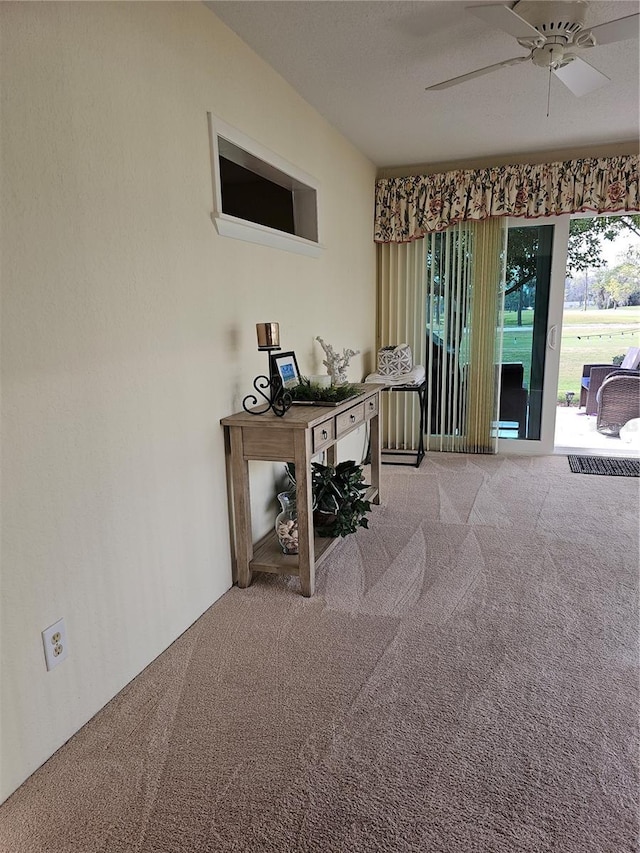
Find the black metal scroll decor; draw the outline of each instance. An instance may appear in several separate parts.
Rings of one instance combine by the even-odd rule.
[[[291,394],[285,390],[280,377],[275,376],[271,378],[264,375],[259,375],[254,379],[253,384],[255,390],[266,403],[262,408],[257,408],[259,401],[255,394],[248,394],[243,401],[243,409],[251,414],[256,415],[264,414],[271,410],[277,416],[282,417],[292,404]]]

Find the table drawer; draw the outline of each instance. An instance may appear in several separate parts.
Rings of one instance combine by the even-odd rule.
[[[321,450],[325,447],[333,442],[335,438],[335,425],[334,418],[331,418],[313,428],[313,452],[315,453]]]
[[[365,410],[365,417],[367,420],[378,414],[378,404],[379,396],[375,395],[377,396],[371,397],[364,402]]]
[[[365,407],[364,403],[359,403],[346,411],[336,416],[336,437],[339,438],[353,429],[359,424],[363,422],[365,418]]]

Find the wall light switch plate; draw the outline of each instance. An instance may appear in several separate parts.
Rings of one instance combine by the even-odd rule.
[[[64,619],[60,619],[42,632],[42,636],[47,670],[50,670],[66,659],[68,652],[68,641]]]

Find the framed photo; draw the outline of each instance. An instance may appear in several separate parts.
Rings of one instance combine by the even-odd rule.
[[[294,352],[286,352],[282,353],[271,353],[270,356],[271,369],[272,375],[277,376],[281,379],[284,388],[290,388],[294,387],[300,383],[300,376],[297,361]]]

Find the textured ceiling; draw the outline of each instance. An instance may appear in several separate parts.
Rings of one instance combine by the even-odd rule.
[[[410,2],[378,0],[284,0],[211,0],[206,5],[275,69],[309,102],[378,166],[444,162],[636,140],[639,134],[639,43],[637,38],[581,52],[582,57],[612,79],[602,90],[577,98],[552,76],[550,114],[547,118],[548,72],[528,62],[503,69],[443,91],[425,92],[425,87],[505,59],[526,54],[512,36],[492,28],[466,10],[464,0]],[[586,27],[639,12],[640,2],[598,0],[587,5]]]

